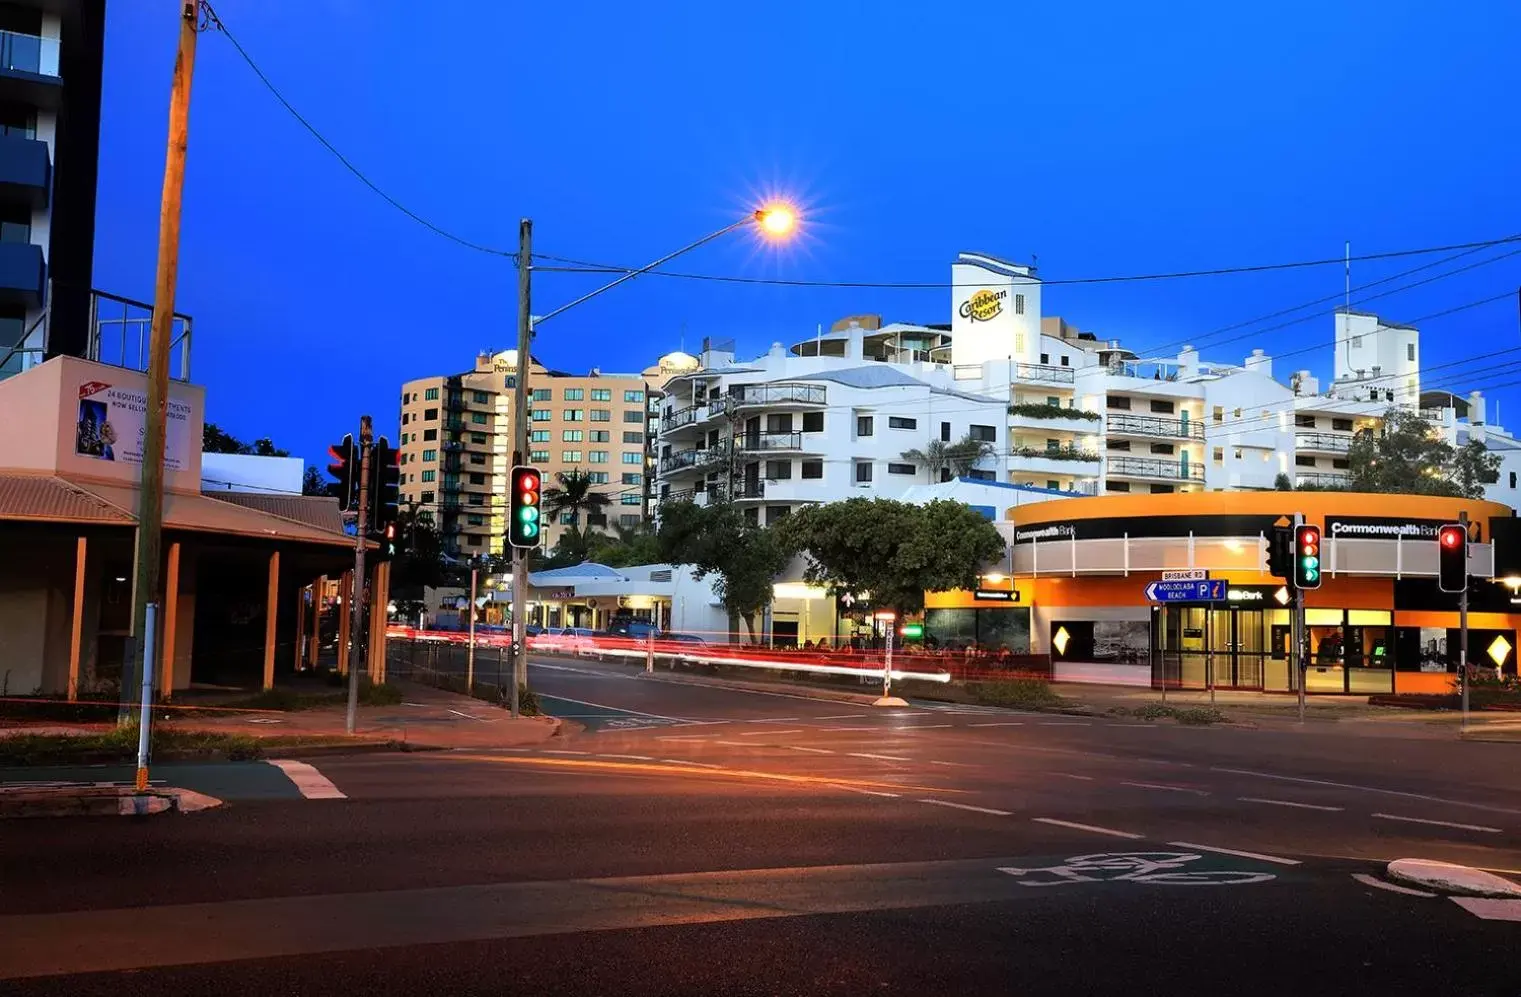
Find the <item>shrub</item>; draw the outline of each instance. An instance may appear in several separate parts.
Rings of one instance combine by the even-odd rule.
[[[1048,683],[1035,679],[1016,679],[987,682],[969,683],[967,687],[973,698],[980,704],[1034,710],[1046,710],[1065,706],[1065,701],[1053,691]]]
[[[1040,403],[1019,403],[1009,405],[1008,410],[1009,415],[1022,415],[1034,418],[1077,418],[1092,421],[1100,421],[1100,414],[1083,409],[1071,408]]]

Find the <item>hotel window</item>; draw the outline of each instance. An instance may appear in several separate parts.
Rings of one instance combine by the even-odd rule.
[[[792,413],[779,413],[766,416],[766,432],[770,434],[777,434],[790,433],[792,429]]]
[[[549,430],[532,430],[530,433],[530,443],[546,443],[550,442],[551,434]]]
[[[639,445],[645,443],[644,433],[637,431],[624,431],[622,443]]]
[[[642,519],[641,515],[636,513],[627,513],[619,515],[619,525],[626,527],[633,527],[638,525]]]
[[[621,459],[622,464],[627,465],[642,465],[644,461],[644,454],[641,452],[626,452],[622,452]]]
[[[578,443],[583,442],[584,435],[582,430],[576,429],[567,429],[562,431],[562,442],[567,443]]]
[[[583,458],[582,451],[578,450],[562,450],[562,455],[561,460],[565,463],[580,463]]]
[[[424,393],[424,399],[430,401],[435,401],[439,399],[440,395],[440,388],[427,388]]]
[[[1214,406],[1212,412],[1213,421],[1218,424],[1224,421],[1224,410],[1222,406]]]
[[[621,476],[621,482],[625,485],[639,485],[643,484],[643,475],[638,472],[624,472]]]
[[[490,397],[487,392],[479,391],[473,391],[473,402],[477,404],[488,404],[490,401]]]
[[[589,437],[589,441],[595,443],[606,443],[610,442],[610,432],[606,430],[591,430]]]
[[[917,420],[913,418],[903,417],[889,417],[888,423],[890,429],[915,430],[917,427]]]
[[[562,415],[564,421],[571,422],[576,422],[583,421],[584,417],[584,409],[564,409]]]
[[[467,514],[467,525],[476,526],[480,526],[484,525],[484,516],[480,514]]]
[[[824,413],[820,412],[809,412],[803,414],[802,421],[802,432],[822,432],[824,428]]]
[[[995,427],[991,426],[971,424],[969,428],[968,434],[971,439],[984,442],[996,442],[996,434]]]
[[[608,463],[609,452],[604,450],[593,450],[588,453],[589,463],[596,464]]]
[[[548,409],[532,409],[530,412],[530,421],[535,422],[549,422],[552,418],[552,412]]]
[[[438,432],[436,428],[434,429],[428,429],[424,430],[423,437],[423,441],[436,441]]]
[[[584,398],[584,389],[578,388],[567,388],[563,390],[563,401],[582,401]]]
[[[484,465],[485,461],[485,455],[476,453],[469,454],[469,463],[473,465]]]
[[[531,401],[536,402],[547,402],[552,401],[552,389],[533,389],[531,393]]]
[[[1414,343],[1407,343],[1407,360],[1413,363],[1416,359],[1416,347]]]
[[[437,460],[437,449],[425,449],[422,454],[422,460],[426,462],[432,462]]]
[[[782,461],[775,460],[766,462],[766,478],[770,480],[789,480],[792,476],[792,465],[790,461]]]
[[[482,425],[488,423],[487,414],[480,412],[471,412],[471,420],[472,424]]]
[[[1016,293],[1014,303],[1014,314],[1021,315],[1025,314],[1025,295]]]
[[[1044,365],[1049,365],[1050,361],[1049,358],[1049,354],[1043,353],[1040,356],[1039,364]]]
[[[1332,419],[1331,427],[1333,431],[1342,432],[1349,432],[1353,431],[1353,420],[1349,419]]]
[[[426,421],[436,421],[438,418],[438,408],[426,408],[423,413],[423,419]]]
[[[868,437],[874,435],[874,417],[869,415],[857,415],[856,432],[857,437]]]
[[[820,460],[806,460],[801,462],[801,472],[800,477],[804,479],[822,479],[823,475],[823,462]]]
[[[860,462],[855,464],[855,482],[863,484],[868,484],[872,482],[873,478],[873,465],[868,462]]]
[[[643,501],[643,496],[639,494],[631,493],[620,495],[620,504],[627,506],[632,506],[641,505]]]
[[[589,415],[589,421],[594,422],[611,422],[611,411],[606,409],[591,409]]]
[[[531,450],[529,456],[530,462],[537,464],[549,463],[550,458],[550,451],[546,450]]]
[[[623,422],[626,424],[643,424],[647,415],[641,410],[625,410],[623,414]]]
[[[889,463],[887,469],[889,474],[904,475],[912,475],[916,473],[916,468],[913,464]]]
[[[435,470],[423,470],[421,480],[424,482],[431,482],[435,480]]]
[[[607,484],[609,480],[608,472],[602,471],[589,471],[584,473],[590,484]]]
[[[591,389],[590,400],[596,402],[607,402],[611,401],[612,395],[611,389]]]
[[[485,483],[485,477],[484,473],[470,473],[470,483],[473,485],[481,485]]]
[[[435,500],[435,491],[424,491],[420,493],[420,502],[423,504],[432,504]]]
[[[645,401],[645,394],[643,390],[632,389],[634,390],[625,390],[624,395],[624,399],[625,403],[641,403]]]
[[[1224,460],[1224,451],[1222,447],[1214,447],[1212,453],[1212,461],[1215,466],[1223,466]]]

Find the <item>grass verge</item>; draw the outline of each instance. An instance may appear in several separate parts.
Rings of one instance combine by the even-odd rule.
[[[138,744],[138,728],[134,725],[101,732],[76,735],[26,734],[0,738],[0,765],[94,764],[135,760]],[[154,759],[213,758],[232,760],[249,760],[263,757],[263,743],[249,735],[159,728],[153,731],[151,748]]]
[[[1119,707],[1111,708],[1108,712],[1111,716],[1129,717],[1147,721],[1163,719],[1170,719],[1180,724],[1189,725],[1207,725],[1229,721],[1229,717],[1221,711],[1212,707],[1177,707],[1156,703],[1148,703],[1135,708]]]
[[[225,708],[243,708],[253,710],[272,710],[292,712],[338,706],[347,704],[347,688],[330,691],[304,691],[281,687],[276,687],[227,704]],[[390,684],[361,681],[358,691],[358,703],[363,706],[388,706],[400,704],[404,696],[399,688]]]
[[[1055,692],[1048,683],[1035,679],[1016,679],[999,681],[967,683],[966,688],[977,704],[1029,710],[1046,711],[1068,708],[1072,705]]]

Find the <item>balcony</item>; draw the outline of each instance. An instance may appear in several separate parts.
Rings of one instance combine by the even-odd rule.
[[[1073,368],[1039,364],[1019,363],[1014,365],[1014,380],[1056,384],[1075,384],[1075,372]]]
[[[47,146],[44,142],[15,135],[0,135],[0,198],[8,202],[24,204],[35,210],[47,207],[51,178],[51,166]]]
[[[1098,476],[1101,458],[1099,453],[1074,447],[1054,448],[1018,447],[1010,450],[1010,470],[1014,472],[1044,475],[1048,477],[1071,476]]]
[[[1107,435],[1192,440],[1203,440],[1205,435],[1203,423],[1164,417],[1134,415],[1112,411],[1107,416],[1106,427]]]
[[[1296,451],[1300,452],[1344,455],[1349,452],[1353,436],[1346,434],[1310,433],[1300,433],[1295,436]]]
[[[721,446],[716,448],[696,448],[678,451],[660,459],[658,466],[658,473],[663,475],[701,467],[722,457],[725,449]]]
[[[733,487],[731,496],[734,501],[760,500],[766,497],[766,483],[763,479],[739,482]]]
[[[1301,471],[1296,471],[1294,478],[1296,487],[1305,487],[1332,490],[1344,490],[1350,487],[1350,476],[1344,473]]]
[[[802,432],[786,433],[748,434],[735,437],[735,449],[742,452],[762,452],[766,453],[789,452],[802,452],[805,450]]]
[[[826,405],[826,388],[821,385],[780,383],[776,384],[745,385],[732,387],[729,399],[734,409],[757,407],[821,407]]]
[[[1127,477],[1189,482],[1201,482],[1205,479],[1203,465],[1181,463],[1177,461],[1154,458],[1111,456],[1107,460],[1106,475],[1110,477]]]
[[[31,104],[55,111],[62,99],[62,82],[59,76],[60,41],[24,32],[0,31],[0,98]]]
[[[699,406],[690,406],[679,410],[676,410],[662,417],[662,431],[667,432],[675,431],[693,424],[696,420]]]
[[[0,304],[17,305],[27,308],[39,308],[43,298],[46,271],[41,247],[27,242],[0,241]]]
[[[1095,434],[1099,432],[1102,424],[1099,415],[1079,409],[1038,404],[1009,405],[1009,425],[1011,429],[1023,429],[1041,432],[1056,431],[1085,434]]]
[[[466,407],[462,393],[452,392],[446,394],[443,407],[447,412],[464,412]]]

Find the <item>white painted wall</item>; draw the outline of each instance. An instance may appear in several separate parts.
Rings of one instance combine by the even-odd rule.
[[[208,491],[239,491],[268,493],[301,494],[305,464],[300,458],[265,457],[252,455],[205,453],[202,458],[201,479],[202,489]]]

